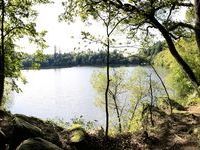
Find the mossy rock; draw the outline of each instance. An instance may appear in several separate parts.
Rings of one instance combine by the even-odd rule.
[[[92,144],[90,136],[89,136],[85,130],[81,127],[77,127],[75,128],[71,128],[71,130],[68,130],[69,136],[69,141],[68,141],[69,143],[68,144],[78,150],[84,150],[82,149],[86,150],[95,149],[97,148],[92,148],[91,146]]]
[[[27,136],[34,137],[39,136],[43,136],[43,134],[40,128],[37,127],[31,124],[20,118],[16,117],[14,119],[15,124],[14,124],[15,126],[15,130],[18,130],[15,132],[23,132],[30,135]]]
[[[13,120],[13,128],[12,135],[10,137],[9,144],[11,149],[15,149],[21,142],[29,138],[39,137],[43,137],[44,135],[41,129],[35,126],[20,118],[16,117],[14,117]]]
[[[72,143],[77,143],[82,141],[86,138],[86,134],[87,134],[85,130],[80,126],[72,126],[72,127],[68,129],[69,135],[69,141]]]
[[[24,115],[20,114],[15,114],[14,116],[21,119],[38,128],[43,132],[43,136],[39,136],[37,137],[42,137],[42,138],[55,144],[59,146],[63,145],[62,144],[60,141],[59,136],[57,132],[57,130],[63,130],[63,129],[59,127],[54,124],[47,122],[44,121],[40,119],[33,117],[28,117]]]
[[[41,138],[31,138],[33,139],[28,139],[22,142],[16,149],[17,150],[62,150],[61,148],[52,143]]]
[[[74,143],[80,142],[84,140],[85,138],[85,132],[84,132],[81,130],[75,130],[71,132],[70,137],[70,141]]]

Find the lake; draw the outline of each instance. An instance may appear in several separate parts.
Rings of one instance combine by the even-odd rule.
[[[73,68],[52,69],[30,70],[23,70],[23,73],[29,83],[25,84],[26,85],[20,84],[20,86],[23,91],[22,93],[13,93],[11,103],[9,110],[13,113],[18,113],[38,117],[44,119],[62,119],[65,121],[70,121],[71,118],[78,117],[82,115],[84,119],[89,121],[98,120],[99,124],[104,124],[105,120],[105,115],[104,111],[100,108],[95,106],[95,98],[96,94],[90,82],[92,73],[99,70],[104,69],[99,67],[71,67]],[[130,71],[134,70],[134,67],[123,67],[127,70]]]

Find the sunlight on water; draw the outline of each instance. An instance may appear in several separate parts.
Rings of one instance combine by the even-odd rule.
[[[13,113],[19,113],[27,115],[34,116],[45,119],[49,118],[53,119],[57,118],[62,119],[69,122],[71,118],[78,117],[83,115],[84,119],[92,121],[97,119],[100,124],[104,124],[104,114],[105,114],[103,110],[95,106],[95,92],[92,87],[90,80],[91,76],[94,71],[100,70],[103,68],[93,67],[71,67],[73,68],[53,69],[29,70],[24,70],[23,72],[28,82],[26,85],[20,85],[24,93],[14,93],[12,100],[12,104],[10,107],[10,111]],[[125,67],[126,69],[131,71],[135,67]]]

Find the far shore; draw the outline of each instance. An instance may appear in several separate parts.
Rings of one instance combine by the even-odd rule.
[[[25,67],[21,70],[31,70],[46,69],[60,69],[65,68],[80,67],[96,67],[103,68],[107,66],[105,65],[75,65],[71,66],[56,66],[42,67],[37,68],[29,67]],[[144,63],[142,64],[135,64],[121,65],[110,65],[110,67],[115,67],[113,68],[118,67],[128,67],[143,66],[147,66],[149,65]]]

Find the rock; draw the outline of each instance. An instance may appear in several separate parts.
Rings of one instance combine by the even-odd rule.
[[[16,132],[20,132],[18,133],[23,134],[23,133],[27,134],[28,137],[33,137],[42,136],[43,134],[40,128],[37,127],[32,125],[31,124],[27,122],[22,119],[16,117],[14,118],[15,124],[15,126],[14,124]]]
[[[75,149],[80,150],[85,149],[83,150],[91,149],[89,144],[88,141],[89,136],[88,135],[84,129],[80,127],[76,127],[78,128],[74,128],[70,130],[69,131],[69,144],[73,147],[75,147]]]
[[[14,117],[14,123],[12,139],[11,144],[11,148],[15,149],[17,145],[19,145],[23,140],[34,137],[43,137],[43,133],[42,133],[41,129],[33,125],[32,125],[24,120],[20,118],[16,117]]]
[[[6,141],[6,137],[4,133],[2,133],[4,132],[0,130],[0,149],[5,149]]]
[[[92,149],[87,146],[89,146],[88,141],[89,136],[88,135],[84,129],[79,125],[73,125],[73,126],[67,129],[68,130],[63,130],[60,135],[60,138],[62,142],[64,148],[68,146],[68,145],[74,149],[79,150]]]
[[[35,127],[36,127],[42,130],[43,134],[43,137],[42,138],[55,144],[56,144],[56,145],[61,147],[62,145],[62,143],[60,141],[59,136],[56,130],[57,130],[58,127],[53,125],[52,123],[49,124],[48,122],[44,122],[43,120],[33,117],[28,117],[24,115],[20,114],[15,114],[15,117],[19,118],[27,122]],[[40,135],[39,137],[41,137]]]
[[[80,142],[84,140],[86,136],[86,132],[83,128],[79,127],[80,128],[75,128],[69,131],[69,136],[71,144],[72,143],[76,143]]]
[[[7,141],[6,140],[6,136],[0,128],[0,143],[3,142]]]
[[[33,139],[28,139],[22,142],[16,149],[17,150],[63,150],[54,144],[41,138],[31,138]]]
[[[2,118],[6,116],[11,116],[11,113],[1,109],[0,107],[0,118]]]
[[[43,137],[43,139],[44,139],[53,143],[57,145],[58,146],[62,146],[62,141],[61,143],[58,133],[51,127],[49,127],[45,129],[45,133]]]

